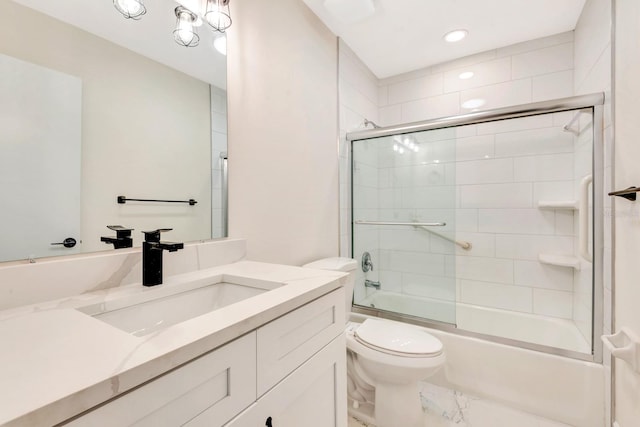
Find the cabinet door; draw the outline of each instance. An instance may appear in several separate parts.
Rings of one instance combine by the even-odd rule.
[[[330,341],[339,335],[343,334],[345,322],[344,290],[340,288],[301,307],[259,328],[257,332],[257,391],[260,396],[301,365]]]
[[[82,427],[124,426],[149,427],[173,427],[180,426],[197,416],[206,413],[209,427],[221,426],[256,400],[255,383],[255,332],[252,332],[150,382],[70,422],[65,426]]]
[[[346,366],[346,352],[344,335],[342,334],[325,347],[262,397],[253,405],[229,423],[224,427],[266,427],[268,418],[272,427],[347,427]]]

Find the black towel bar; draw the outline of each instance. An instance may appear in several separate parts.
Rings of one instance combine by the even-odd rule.
[[[197,204],[197,201],[193,199],[185,200],[187,201],[179,200],[168,200],[150,199],[146,199],[128,198],[124,196],[117,196],[117,204],[124,204],[128,201],[152,202],[173,203],[187,203],[191,206]]]

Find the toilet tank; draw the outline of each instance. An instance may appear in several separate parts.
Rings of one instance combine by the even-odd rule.
[[[358,266],[358,262],[354,259],[342,257],[334,257],[330,258],[325,258],[303,265],[304,268],[309,268],[325,270],[348,272],[347,282],[344,286],[345,292],[346,313],[348,314],[351,310],[356,270]]]

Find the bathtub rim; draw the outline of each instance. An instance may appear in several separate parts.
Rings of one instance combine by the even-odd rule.
[[[599,364],[603,362],[597,359],[594,349],[596,346],[593,341],[590,354],[539,344],[532,343],[524,341],[460,329],[456,325],[442,322],[380,309],[355,305],[352,305],[352,314],[370,317],[392,320],[441,331],[465,337],[480,339],[490,342],[509,346],[583,361],[597,363]]]

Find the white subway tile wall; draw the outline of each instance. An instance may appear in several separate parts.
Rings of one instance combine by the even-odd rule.
[[[412,295],[448,300],[456,297],[456,279],[460,279],[458,301],[488,307],[569,319],[573,316],[573,269],[539,263],[539,254],[574,255],[574,223],[577,217],[572,210],[540,209],[538,201],[571,201],[575,199],[577,161],[573,150],[584,142],[561,129],[573,115],[552,114],[458,128],[454,133],[451,129],[424,132],[414,135],[420,151],[400,153],[393,151],[393,138],[383,138],[354,144],[354,153],[357,167],[353,178],[362,185],[354,188],[354,211],[356,218],[395,221],[444,221],[448,226],[432,229],[447,237],[472,243],[472,250],[466,250],[441,237],[417,228],[376,227],[378,235],[379,249],[378,274],[384,289]],[[368,247],[359,239],[361,228],[355,234],[356,245],[364,251]],[[496,156],[497,140],[503,156]],[[361,209],[366,210],[368,217],[360,217]],[[373,147],[377,146],[377,167]],[[372,185],[378,179],[377,193]],[[361,156],[366,165],[359,165]],[[585,155],[580,161],[591,160]]]
[[[377,144],[379,149],[355,147],[356,168],[354,172],[354,218],[392,221],[445,221],[449,225],[434,230],[461,241],[472,242],[472,250],[465,250],[424,230],[368,226],[368,243],[373,245],[376,234],[378,246],[367,246],[358,239],[365,226],[357,226],[355,256],[366,250],[379,250],[375,270],[366,274],[368,278],[393,280],[401,283],[383,283],[383,287],[408,294],[446,300],[455,295],[457,280],[460,301],[508,310],[576,320],[576,310],[586,324],[585,308],[590,300],[590,292],[586,272],[574,274],[574,269],[539,263],[539,254],[573,255],[577,247],[576,227],[577,217],[573,210],[547,209],[538,207],[539,202],[575,201],[580,180],[591,168],[591,141],[584,141],[591,125],[589,115],[582,113],[578,125],[584,131],[578,136],[561,129],[575,116],[572,111],[420,133],[414,135],[419,152],[394,153],[392,137],[367,142]],[[573,66],[574,46],[573,31],[484,53],[378,81],[376,90],[379,124],[384,126],[470,112],[465,101],[480,100],[479,110],[573,96],[575,83]],[[349,90],[340,93],[348,99],[371,97],[375,91],[369,88],[356,98]],[[368,113],[365,105],[344,100],[361,111],[358,120]],[[361,69],[352,54],[342,65]],[[351,72],[345,76],[367,78],[370,88],[372,75]],[[473,72],[472,78],[460,79],[462,72]],[[444,255],[444,270],[439,264],[443,259],[434,255]],[[358,293],[364,297],[370,292],[363,290]]]

